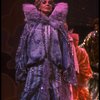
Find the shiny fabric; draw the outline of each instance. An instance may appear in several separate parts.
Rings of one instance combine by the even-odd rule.
[[[88,84],[90,95],[91,93],[92,99],[93,100],[98,100],[99,98],[99,31],[97,30],[93,30],[95,31],[90,32],[85,38],[83,42],[80,46],[84,48],[85,48],[89,55],[90,60],[90,64],[93,72],[93,78],[91,79],[90,80]]]
[[[89,90],[87,85],[88,81],[92,78],[92,71],[90,65],[89,58],[87,53],[85,49],[80,47],[76,47],[76,51],[77,57],[79,64],[79,73],[77,73],[78,85],[75,87],[73,87],[74,100],[91,100],[91,95],[90,97]]]

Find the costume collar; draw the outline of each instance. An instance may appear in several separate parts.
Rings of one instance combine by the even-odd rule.
[[[60,27],[58,26],[65,22],[67,15],[68,10],[68,6],[67,3],[62,3],[64,2],[56,4],[56,7],[55,5],[54,9],[49,17],[43,14],[37,9],[35,5],[31,4],[23,4],[23,9],[25,17],[25,20],[26,22],[33,21],[40,23],[48,24],[48,23],[53,26],[56,27]]]

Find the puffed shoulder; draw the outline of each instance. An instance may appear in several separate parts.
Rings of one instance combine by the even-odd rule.
[[[35,5],[31,4],[24,4],[23,3],[22,8],[24,12],[29,12],[34,9],[37,9]]]
[[[83,54],[83,55],[87,55],[88,57],[88,54],[85,48],[83,48],[79,46],[80,49]]]
[[[60,2],[61,3],[57,3],[55,7],[55,9],[59,10],[57,11],[67,10],[68,8],[68,3]]]
[[[53,27],[58,28],[63,25],[64,21],[65,23],[66,21],[68,10],[68,4],[63,2],[59,2],[61,3],[57,3],[55,6],[53,11],[49,17],[49,19],[52,21],[50,23]],[[61,26],[61,24],[62,24],[62,25]]]
[[[59,2],[61,3],[56,4],[54,11],[55,13],[55,9],[58,13],[67,13],[68,11],[68,4],[63,2]]]
[[[54,9],[51,15],[51,18],[53,15],[53,17],[60,20],[64,19],[63,20],[66,18],[68,11],[68,4],[63,2],[58,3],[56,4]],[[57,17],[58,18],[56,18],[56,17]]]
[[[40,18],[39,19],[40,15],[39,17],[40,13],[37,9],[35,5],[31,4],[23,4],[22,7],[24,13],[25,19],[23,19],[27,22],[28,21],[35,20],[39,20]]]

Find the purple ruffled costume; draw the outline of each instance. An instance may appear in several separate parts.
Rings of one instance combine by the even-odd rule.
[[[64,28],[63,25],[65,21],[67,15],[68,9],[68,5],[65,3],[58,3],[49,17],[46,16],[41,14],[34,5],[29,4],[27,5],[23,5],[23,9],[24,11],[26,24],[23,31],[22,35],[20,39],[20,43],[16,54],[16,80],[19,81],[25,81],[25,86],[21,96],[21,100],[71,100],[70,98],[71,92],[70,94],[69,83],[75,85],[76,85],[76,77],[74,65],[73,58],[71,54],[71,50],[67,37],[65,37],[67,32]],[[65,80],[64,81],[62,72],[63,73],[67,76]],[[57,8],[60,7],[60,9]]]

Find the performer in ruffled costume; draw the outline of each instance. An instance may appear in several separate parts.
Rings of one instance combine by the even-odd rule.
[[[21,81],[26,83],[25,84],[24,89],[21,95],[21,100],[71,100],[71,90],[70,92],[71,85],[76,85],[77,83],[75,68],[73,57],[68,39],[68,37],[66,37],[68,31],[65,27],[67,14],[68,10],[68,4],[62,2],[55,5],[53,0],[35,0],[35,5],[31,4],[23,4],[23,9],[25,17],[25,22],[26,22],[20,41],[17,51],[16,56],[16,81],[19,82]]]

